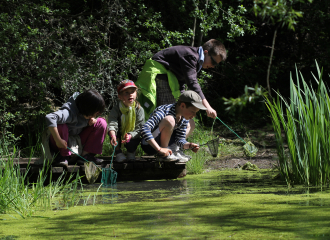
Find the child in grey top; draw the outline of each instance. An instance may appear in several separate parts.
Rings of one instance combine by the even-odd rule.
[[[106,133],[107,124],[105,119],[101,118],[95,118],[105,110],[105,103],[103,97],[95,90],[88,90],[83,93],[76,92],[58,111],[46,115],[46,124],[51,134],[49,141],[50,148],[54,153],[59,152],[58,157],[53,161],[58,165],[67,166],[70,159],[71,152],[67,149],[69,136],[79,136],[83,147],[82,155],[85,159],[98,163],[102,160],[95,158],[95,154],[101,154],[103,143]]]

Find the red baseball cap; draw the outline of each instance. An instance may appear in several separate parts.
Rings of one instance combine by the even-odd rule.
[[[137,87],[133,81],[131,80],[124,80],[122,81],[121,81],[117,87],[117,91],[118,93],[128,88],[132,87],[137,88]]]

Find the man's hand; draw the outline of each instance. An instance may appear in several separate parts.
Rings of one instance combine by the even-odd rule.
[[[217,112],[211,107],[209,107],[208,109],[207,107],[206,113],[207,111],[207,116],[213,118],[214,120],[217,116]]]

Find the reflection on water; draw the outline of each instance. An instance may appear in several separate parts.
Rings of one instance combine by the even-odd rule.
[[[288,195],[300,194],[308,196],[313,193],[320,191],[320,188],[306,188],[302,186],[288,189],[284,182],[275,181],[271,178],[259,174],[259,176],[237,178],[237,175],[216,176],[204,179],[200,178],[154,181],[126,182],[119,182],[110,187],[102,187],[98,184],[88,185],[84,186],[84,194],[88,197],[80,202],[79,205],[104,204],[110,204],[130,202],[152,201],[165,201],[186,200],[190,198],[201,197],[217,197],[226,194],[265,194]],[[330,202],[321,198],[311,200],[306,197],[306,201],[301,201],[297,202],[291,201],[290,204],[296,204],[304,206],[330,206]],[[329,191],[323,188],[321,193],[329,194]],[[289,204],[284,201],[283,204]]]

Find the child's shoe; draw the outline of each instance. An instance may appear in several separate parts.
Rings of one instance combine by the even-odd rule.
[[[177,162],[183,163],[187,162],[191,159],[189,158],[184,154],[182,153],[184,152],[181,151],[173,153],[178,159],[179,161]]]
[[[169,162],[178,161],[178,158],[173,154],[171,154],[165,157],[161,156],[156,156],[156,161],[163,162]]]
[[[116,162],[122,162],[126,160],[126,155],[125,157],[124,153],[119,153],[117,154],[116,155],[116,160],[115,158]]]
[[[60,156],[56,158],[53,164],[54,166],[65,167],[67,168],[69,164],[70,156]]]
[[[132,153],[128,152],[127,151],[127,155],[126,159],[129,161],[135,161],[136,160],[135,156],[135,152]]]
[[[94,162],[96,164],[102,164],[103,162],[103,160],[101,159],[96,158],[94,154],[89,153],[87,154],[86,154],[83,156],[82,157],[87,160],[91,162]]]

